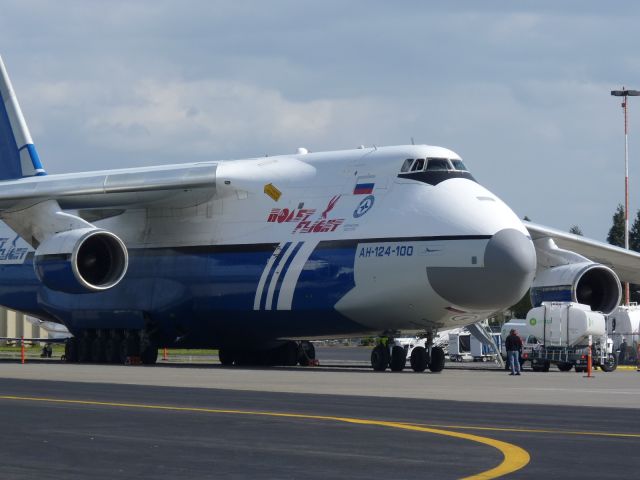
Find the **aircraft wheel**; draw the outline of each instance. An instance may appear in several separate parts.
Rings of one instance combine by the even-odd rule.
[[[78,342],[76,338],[69,338],[65,344],[65,361],[68,363],[74,363],[78,362]]]
[[[91,353],[93,344],[94,336],[86,331],[79,342],[78,355],[78,361],[81,363],[86,363],[91,361],[92,357]]]
[[[232,350],[228,348],[221,348],[218,350],[218,354],[219,360],[222,366],[232,366],[234,363],[234,354]]]
[[[140,337],[138,331],[132,330],[126,333],[122,343],[122,348],[124,355],[125,353],[123,363],[127,362],[126,361],[127,357],[136,357],[140,356]]]
[[[108,340],[106,344],[106,358],[107,362],[115,364],[124,363],[121,358],[122,339],[120,335],[116,333],[113,333]]]
[[[142,364],[147,365],[152,365],[157,362],[158,354],[158,347],[157,343],[153,340],[151,332],[143,328],[139,335],[139,348],[140,360]]]
[[[145,345],[141,345],[141,349],[140,354],[141,362],[146,365],[152,365],[157,362],[158,354],[158,349],[156,345],[152,342]]]
[[[558,369],[563,372],[566,372],[571,370],[573,366],[571,363],[566,363],[562,362],[564,363],[558,363],[557,366]]]
[[[106,354],[106,339],[101,335],[97,335],[94,339],[91,346],[91,361],[94,363],[104,363],[107,361]]]
[[[314,345],[308,341],[302,341],[299,346],[298,353],[298,363],[302,366],[309,366],[312,360],[315,360],[316,356],[315,349]]]
[[[392,348],[391,352],[390,367],[391,371],[401,371],[405,368],[406,360],[406,350],[402,347],[397,345]]]
[[[389,349],[385,345],[380,344],[373,348],[371,355],[371,365],[374,371],[385,371],[389,365],[390,357]]]
[[[440,347],[433,347],[431,351],[431,360],[429,364],[430,371],[435,373],[439,372],[443,370],[445,365],[445,357],[444,350]]]
[[[418,346],[413,349],[410,359],[411,366],[414,372],[424,372],[428,365],[428,358],[426,350],[424,347]]]
[[[287,341],[285,344],[278,348],[279,358],[279,364],[285,366],[296,366],[298,363],[298,346],[297,342],[293,341]]]

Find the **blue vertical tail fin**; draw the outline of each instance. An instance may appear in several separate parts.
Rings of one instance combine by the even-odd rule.
[[[41,163],[22,113],[5,67],[0,56],[0,180],[10,180],[39,175],[47,175]]]

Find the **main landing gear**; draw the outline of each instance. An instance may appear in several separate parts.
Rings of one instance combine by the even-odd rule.
[[[65,345],[65,360],[70,363],[101,363],[124,364],[133,359],[138,359],[143,364],[155,364],[158,356],[158,345],[146,330],[117,330],[98,329],[84,331],[76,337],[68,339]]]
[[[236,348],[226,347],[220,348],[218,353],[220,362],[223,366],[297,366],[295,365],[307,366],[312,365],[315,361],[316,356],[315,349],[312,343],[308,341],[287,341],[280,346],[273,348],[265,348],[261,349],[253,348]]]
[[[388,367],[392,371],[397,372],[401,371],[405,368],[407,357],[407,350],[401,346],[395,345],[390,348],[381,342],[373,348],[371,355],[371,365],[374,371],[385,371]],[[424,372],[427,368],[432,372],[436,373],[444,370],[445,360],[445,355],[444,350],[440,347],[427,347],[417,346],[413,348],[409,359],[411,367],[415,372]],[[428,341],[427,345],[432,342]]]

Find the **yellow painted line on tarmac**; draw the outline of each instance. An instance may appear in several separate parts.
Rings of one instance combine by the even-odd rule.
[[[503,461],[495,468],[467,477],[461,480],[486,480],[498,478],[521,469],[529,463],[530,457],[527,451],[515,445],[505,442],[486,437],[459,432],[445,430],[441,428],[397,422],[363,419],[348,417],[341,417],[318,415],[240,410],[168,406],[144,404],[63,399],[40,397],[31,397],[0,395],[0,400],[7,400],[94,406],[120,407],[164,411],[242,415],[331,421],[352,424],[378,426],[403,430],[429,433],[467,440],[493,447],[500,451],[503,456]]]
[[[503,432],[526,433],[556,434],[561,435],[593,436],[627,438],[636,438],[640,439],[640,433],[626,433],[604,432],[570,430],[514,428],[502,427],[487,427],[477,426],[455,425],[429,424],[412,424],[431,428],[441,428],[446,429],[469,430],[490,431]]]

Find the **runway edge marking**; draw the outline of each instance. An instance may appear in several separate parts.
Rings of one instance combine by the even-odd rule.
[[[498,478],[521,469],[529,463],[530,457],[527,451],[515,445],[486,437],[405,423],[344,417],[287,413],[224,409],[216,409],[196,407],[184,407],[128,403],[81,400],[61,399],[42,397],[29,397],[6,395],[0,395],[0,399],[5,400],[25,401],[82,405],[91,406],[103,406],[133,408],[153,410],[201,413],[213,413],[302,419],[321,420],[363,425],[379,426],[404,430],[430,433],[472,441],[493,447],[500,451],[503,456],[503,460],[497,467],[471,476],[465,477],[461,480],[486,480]]]

